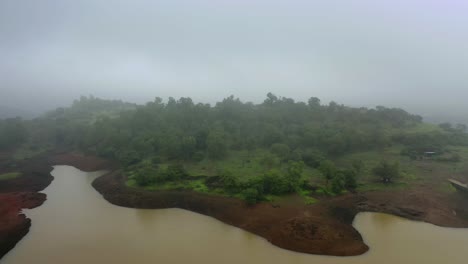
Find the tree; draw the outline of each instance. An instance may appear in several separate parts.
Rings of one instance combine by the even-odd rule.
[[[271,145],[270,150],[271,152],[279,157],[281,162],[282,161],[285,160],[288,156],[290,152],[290,149],[288,145],[280,143],[276,143]]]
[[[150,185],[158,181],[158,171],[157,167],[154,167],[150,161],[144,161],[138,165],[138,167],[135,172],[134,178],[135,180],[139,186],[145,186]]]
[[[272,105],[278,101],[278,97],[273,94],[274,93],[269,92],[267,95],[267,99],[264,100],[264,104],[272,106],[270,105]]]
[[[349,190],[353,190],[357,188],[357,177],[358,173],[354,168],[352,169],[345,170],[342,172],[344,183],[344,187]]]
[[[335,194],[340,194],[345,188],[345,181],[344,174],[341,172],[337,172],[333,177],[331,180],[331,191]]]
[[[231,192],[235,192],[238,188],[239,187],[239,183],[237,179],[233,174],[231,171],[227,171],[227,170],[223,172],[222,172],[220,176],[220,179],[222,184],[225,189]]]
[[[133,165],[134,164],[138,163],[141,159],[138,152],[135,151],[130,149],[125,149],[119,152],[118,151],[117,157],[120,162],[125,166]]]
[[[376,167],[374,167],[372,171],[374,175],[380,178],[383,183],[390,183],[396,178],[400,175],[399,167],[399,163],[395,162],[391,164],[383,159]]]
[[[308,148],[302,154],[302,158],[305,163],[306,164],[311,167],[314,168],[318,168],[320,165],[325,159],[324,155],[320,151],[316,149]]]
[[[323,162],[322,162],[319,167],[318,169],[326,180],[326,185],[328,188],[329,181],[330,181],[334,178],[337,173],[337,169],[333,162],[327,160]]]
[[[208,134],[207,141],[207,146],[208,156],[212,159],[218,159],[216,160],[222,159],[226,156],[227,152],[227,146],[225,136],[223,131],[221,130],[215,129],[217,130],[213,130]]]
[[[241,195],[243,198],[247,203],[247,204],[251,205],[255,204],[261,200],[261,196],[260,196],[258,191],[254,188],[248,188],[241,192]]]
[[[353,160],[351,165],[352,167],[352,168],[357,175],[359,175],[363,172],[364,168],[364,162],[362,162],[362,160],[355,159],[357,160]]]
[[[195,137],[191,136],[184,136],[186,137],[182,137],[181,143],[180,145],[182,157],[186,160],[187,160],[191,159],[194,155],[196,148],[196,141]]]
[[[168,179],[173,180],[179,180],[185,178],[189,175],[182,164],[172,164],[168,166],[166,172]]]
[[[266,153],[260,160],[260,164],[267,168],[269,170],[278,163],[278,158],[270,153]]]
[[[261,179],[262,180],[263,188],[264,193],[267,194],[280,195],[286,193],[290,191],[290,185],[287,179],[277,170],[270,170],[263,175]]]
[[[27,131],[22,120],[19,118],[11,118],[4,120],[0,120],[0,149],[5,149],[15,147],[25,142],[27,138]]]
[[[320,108],[320,104],[321,100],[318,98],[316,97],[312,97],[308,99],[308,105],[310,108],[316,110],[314,109],[318,109]]]
[[[301,180],[304,167],[304,163],[302,161],[298,162],[294,161],[289,161],[287,171],[287,178],[289,182],[291,191],[296,190],[299,186],[300,180]]]

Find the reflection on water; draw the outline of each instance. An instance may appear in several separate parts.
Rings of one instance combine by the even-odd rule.
[[[353,257],[334,257],[320,256],[297,253],[277,248],[261,238],[234,227],[222,223],[212,218],[180,209],[150,210],[129,209],[112,205],[104,200],[92,187],[89,183],[101,173],[85,173],[69,166],[57,166],[52,173],[56,178],[45,191],[48,195],[48,201],[42,206],[25,212],[32,220],[31,232],[0,262],[5,264],[42,263],[58,264],[67,263],[87,264],[96,263],[279,263],[322,263],[326,264],[377,263],[465,263],[468,258],[468,229],[441,228],[429,224],[410,221],[389,215],[372,213],[360,213],[353,224],[362,233],[365,240],[371,247],[371,251],[361,256]]]

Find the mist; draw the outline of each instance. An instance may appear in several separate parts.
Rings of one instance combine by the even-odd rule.
[[[263,1],[182,1],[66,1],[2,0],[0,6],[0,105],[5,108],[37,113],[69,104],[81,95],[93,95],[97,97],[140,103],[151,101],[155,97],[190,97],[195,101],[213,103],[232,94],[246,101],[262,102],[268,92],[302,101],[312,96],[320,97],[324,103],[332,101],[355,106],[371,106],[382,105],[400,107],[436,120],[464,121],[462,116],[468,109],[465,103],[468,93],[468,27],[468,4],[463,1],[394,0],[390,1]]]

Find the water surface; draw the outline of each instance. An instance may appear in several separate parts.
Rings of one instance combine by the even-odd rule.
[[[360,231],[371,250],[366,254],[355,257],[330,257],[297,253],[281,249],[270,244],[264,239],[206,216],[179,209],[150,210],[132,209],[115,206],[107,202],[92,188],[91,181],[101,173],[86,173],[69,166],[56,166],[52,173],[55,178],[51,185],[45,190],[49,199],[40,207],[25,212],[32,220],[32,226],[29,234],[11,251],[0,262],[7,264],[23,264],[27,263],[46,264],[139,263],[192,263],[196,264],[223,263],[282,263],[358,264],[415,263],[468,263],[468,229],[441,228],[430,224],[415,222],[389,215],[372,213],[361,213],[355,218],[354,226]]]

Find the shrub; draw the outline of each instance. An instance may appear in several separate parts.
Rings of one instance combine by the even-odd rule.
[[[241,192],[241,194],[242,198],[248,203],[246,204],[252,205],[257,203],[261,200],[261,196],[260,196],[258,191],[254,188],[248,188]]]
[[[188,176],[188,172],[185,169],[183,165],[179,164],[171,164],[173,165],[169,165],[166,170],[167,178],[170,180],[179,180],[187,177]]]

